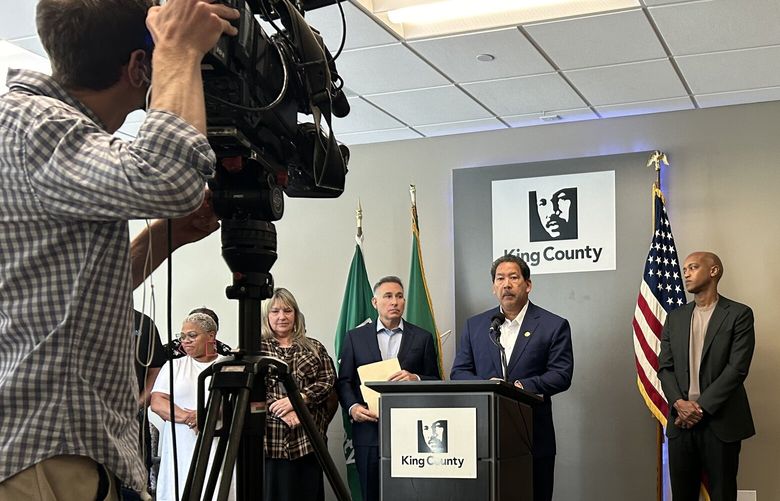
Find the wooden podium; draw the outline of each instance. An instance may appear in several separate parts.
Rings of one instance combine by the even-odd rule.
[[[380,393],[380,488],[382,501],[424,501],[433,500],[462,501],[533,501],[532,448],[533,427],[532,406],[543,400],[539,396],[529,393],[503,381],[421,381],[417,382],[374,382],[366,385]]]

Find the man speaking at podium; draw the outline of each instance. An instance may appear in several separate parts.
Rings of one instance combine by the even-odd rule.
[[[529,267],[520,257],[506,254],[494,261],[491,270],[494,294],[499,301],[499,306],[468,319],[462,335],[451,373],[451,380],[477,380],[500,379],[508,381],[521,389],[543,396],[543,402],[533,407],[533,481],[534,501],[550,501],[552,497],[556,448],[550,397],[569,388],[573,371],[573,357],[570,328],[567,320],[528,302],[528,295],[532,288]]]

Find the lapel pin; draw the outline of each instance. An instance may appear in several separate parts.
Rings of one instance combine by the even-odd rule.
[[[531,332],[527,331],[524,333],[524,337],[529,337],[531,336]]]

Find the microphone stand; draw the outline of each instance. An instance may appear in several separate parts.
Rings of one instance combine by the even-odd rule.
[[[500,341],[500,326],[491,325],[490,331],[494,335],[490,338],[498,348],[500,352],[500,355],[502,367],[502,379],[507,382],[507,362],[505,350],[503,346]]]

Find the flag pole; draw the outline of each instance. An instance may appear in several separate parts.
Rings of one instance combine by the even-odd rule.
[[[653,185],[651,200],[652,207],[651,214],[651,231],[654,231],[655,213],[655,201],[656,191],[661,191],[661,164],[668,165],[667,156],[662,152],[658,150],[653,152],[648,160],[647,166],[654,168],[656,175],[656,179]],[[663,431],[663,427],[660,421],[653,419],[656,423],[656,467],[657,471],[656,482],[656,495],[657,501],[663,501],[663,444],[664,438]]]
[[[409,190],[411,205],[411,218],[412,242],[411,263],[406,302],[407,320],[429,331],[433,337],[440,377],[444,375],[443,364],[442,339],[436,324],[432,301],[425,276],[419,231],[419,223],[416,202],[416,188],[415,184],[409,184]]]
[[[363,236],[362,223],[362,218],[363,216],[361,203],[359,198],[358,202],[358,206],[355,212],[356,216],[356,240],[359,245],[362,241]]]
[[[362,205],[359,198],[355,212],[356,232],[354,236],[356,244],[346,279],[346,284],[337,326],[335,331],[334,358],[338,368],[341,364],[340,356],[342,345],[349,331],[359,326],[373,321],[376,317],[376,311],[371,302],[373,294],[366,270],[362,249],[364,234],[362,226],[363,214]],[[356,468],[352,440],[352,423],[345,408],[341,410],[344,433],[343,450],[348,483],[353,501],[362,501],[359,476]]]
[[[411,207],[413,219],[413,231],[418,231],[417,224],[417,219],[416,196],[416,186],[410,183],[409,188],[411,203]]]

